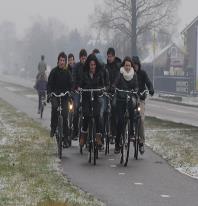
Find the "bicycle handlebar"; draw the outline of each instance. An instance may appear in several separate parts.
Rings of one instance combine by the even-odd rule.
[[[82,92],[98,92],[106,90],[104,89],[106,88],[94,89],[84,89],[80,88],[79,91]]]
[[[149,94],[149,90],[143,90],[145,91],[141,92],[140,93],[141,96],[145,94]]]
[[[130,90],[123,90],[116,88],[115,87],[115,91],[127,93],[134,94],[138,94],[138,92],[133,90],[128,91]]]
[[[70,92],[68,91],[64,92],[66,93],[61,93],[58,95],[53,92],[50,94],[52,95],[59,98],[62,97],[66,96],[67,94],[70,95]]]

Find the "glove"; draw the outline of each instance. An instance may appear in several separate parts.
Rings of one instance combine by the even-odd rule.
[[[149,93],[152,97],[154,94],[154,90],[150,90]]]
[[[49,93],[47,96],[47,103],[49,103],[51,99],[51,95]]]

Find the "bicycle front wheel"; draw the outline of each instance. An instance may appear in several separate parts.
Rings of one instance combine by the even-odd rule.
[[[63,132],[63,117],[60,115],[58,118],[57,133],[57,142],[58,146],[57,144],[58,148],[58,156],[61,160],[62,156],[62,146]]]
[[[42,119],[43,116],[44,106],[45,105],[41,104],[40,113],[40,118]]]
[[[138,118],[136,123],[135,126],[135,139],[133,145],[134,143],[134,157],[137,161],[138,158],[138,154],[139,142],[139,136],[140,124],[140,120],[141,122],[140,118]]]
[[[123,163],[125,167],[127,166],[129,157],[130,145],[129,129],[130,128],[129,126],[129,122],[127,122],[124,128],[125,128],[122,136],[122,142],[121,155],[121,159],[120,161],[122,165]]]

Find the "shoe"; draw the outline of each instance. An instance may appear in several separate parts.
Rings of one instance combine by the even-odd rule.
[[[55,130],[53,129],[51,129],[50,133],[50,137],[54,137],[55,133]]]
[[[111,144],[115,144],[115,137],[112,136],[110,139],[109,143]]]
[[[139,143],[139,151],[142,156],[144,153],[144,144],[143,143]]]
[[[99,152],[100,152],[104,151],[104,145],[102,144],[103,145],[99,145],[98,148]]]
[[[67,141],[63,141],[63,148],[69,148],[69,145]]]
[[[86,144],[87,134],[89,133],[82,131],[81,131],[80,135],[80,139],[79,140],[80,146],[84,146],[85,142]]]
[[[78,140],[78,136],[72,136],[72,140],[77,141]]]
[[[119,154],[120,152],[120,148],[118,144],[115,145],[114,154]]]
[[[100,146],[102,146],[101,134],[100,133],[96,133],[96,140],[95,140],[97,145]]]

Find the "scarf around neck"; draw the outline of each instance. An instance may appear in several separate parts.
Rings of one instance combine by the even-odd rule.
[[[132,67],[131,70],[127,73],[124,68],[125,67],[121,67],[120,69],[120,73],[123,74],[124,79],[127,81],[129,81],[133,79],[134,74],[134,70]]]

